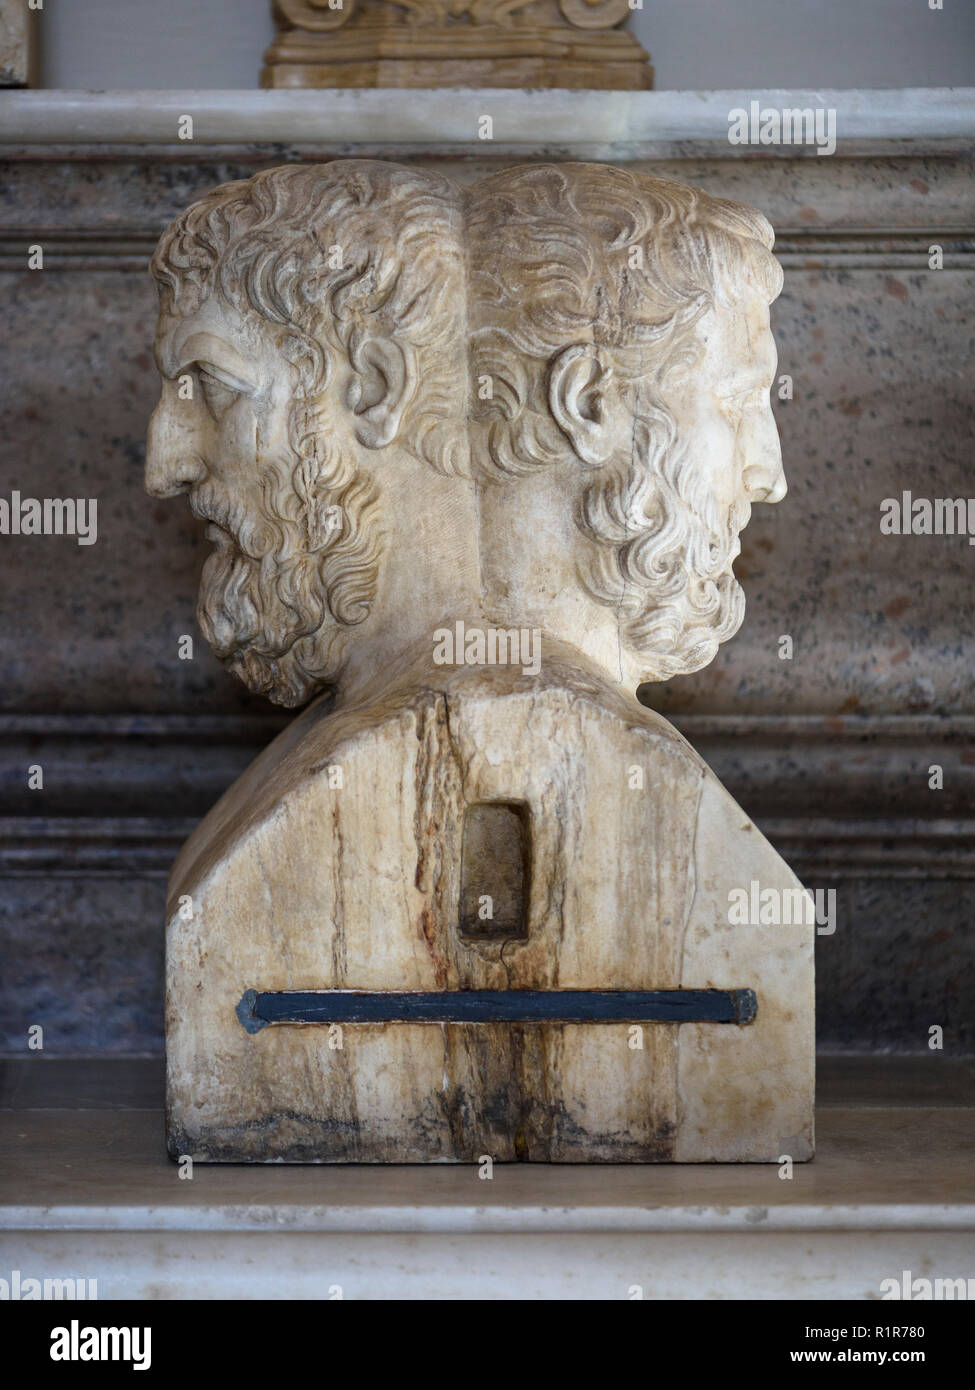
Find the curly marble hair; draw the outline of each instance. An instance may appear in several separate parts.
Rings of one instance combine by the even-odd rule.
[[[579,577],[595,598],[619,610],[621,639],[640,657],[644,680],[661,680],[701,668],[741,623],[745,600],[730,568],[747,512],[719,518],[667,404],[666,377],[678,367],[692,370],[704,348],[694,329],[708,310],[759,298],[769,304],[782,289],[782,270],[772,254],[773,230],[762,213],[693,188],[614,167],[565,164],[514,168],[489,177],[468,189],[466,214],[471,286],[471,380],[491,379],[492,394],[472,401],[472,417],[479,429],[478,467],[482,480],[499,484],[564,460],[573,453],[549,406],[549,367],[561,351],[578,342],[605,350],[633,408],[633,442],[626,454],[592,470],[580,489],[576,519],[581,530],[596,546],[596,558]]]

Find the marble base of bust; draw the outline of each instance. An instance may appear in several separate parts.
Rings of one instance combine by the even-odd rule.
[[[540,677],[511,675],[511,669],[411,672],[380,696],[335,709],[322,700],[278,738],[218,805],[187,844],[173,873],[168,934],[168,1115],[170,1152],[209,1161],[376,1162],[414,1161],[683,1162],[804,1160],[812,1156],[814,925],[729,925],[728,888],[753,882],[788,895],[802,890],[792,873],[673,727],[578,664],[549,658]],[[337,1036],[322,1026],[273,1026],[248,1034],[235,1012],[245,990],[586,990],[757,988],[758,1016],[744,1027],[703,1023],[630,1025],[345,1024]],[[488,936],[465,930],[460,877],[464,812],[483,803],[524,806],[531,826],[531,884],[523,928]]]

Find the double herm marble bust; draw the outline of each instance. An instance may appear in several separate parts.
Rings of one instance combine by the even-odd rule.
[[[184,493],[215,547],[204,567],[197,616],[214,651],[251,689],[302,712],[224,796],[186,844],[173,870],[166,929],[169,1152],[205,1161],[398,1162],[772,1161],[812,1157],[814,921],[798,881],[683,738],[635,697],[636,686],[703,668],[742,622],[744,598],[731,568],[753,503],[779,501],[786,489],[769,394],[776,363],[768,310],[782,283],[768,222],[756,211],[677,184],[602,165],[519,166],[462,187],[435,173],[389,163],[356,160],[282,167],[218,189],[188,209],[164,234],[151,266],[161,294],[156,353],[164,387],[148,436],[147,489],[158,498]],[[786,904],[775,925],[737,921],[728,902],[756,881]]]

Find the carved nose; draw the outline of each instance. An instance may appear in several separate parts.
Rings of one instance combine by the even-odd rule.
[[[173,420],[171,411],[165,402],[160,402],[152,416],[148,427],[145,478],[146,491],[152,496],[160,498],[172,497],[186,491],[206,476],[206,465],[195,449],[192,432]]]
[[[744,458],[743,482],[750,502],[777,503],[787,495],[787,484],[782,464],[781,448],[776,423],[773,414],[768,410],[756,415],[739,435],[739,447]]]
[[[787,483],[781,463],[776,470],[764,467],[745,469],[745,486],[750,502],[778,503],[787,495]]]
[[[782,500],[787,494],[787,483],[783,469],[780,466],[775,480],[773,484],[766,493],[764,500],[769,503],[776,503]]]

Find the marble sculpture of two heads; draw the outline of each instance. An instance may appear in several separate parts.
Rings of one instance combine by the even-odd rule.
[[[183,212],[165,234],[151,264],[161,297],[156,353],[164,387],[150,426],[146,485],[156,497],[185,493],[214,546],[203,571],[197,614],[209,644],[249,688],[293,708],[324,688],[351,693],[454,620],[533,628],[579,652],[610,681],[627,689],[700,669],[738,628],[745,604],[732,568],[753,502],[776,502],[786,491],[770,398],[776,362],[768,311],[783,282],[769,224],[759,212],[693,188],[618,168],[575,164],[515,167],[463,187],[438,173],[384,162],[351,160],[277,168],[219,188]]]

